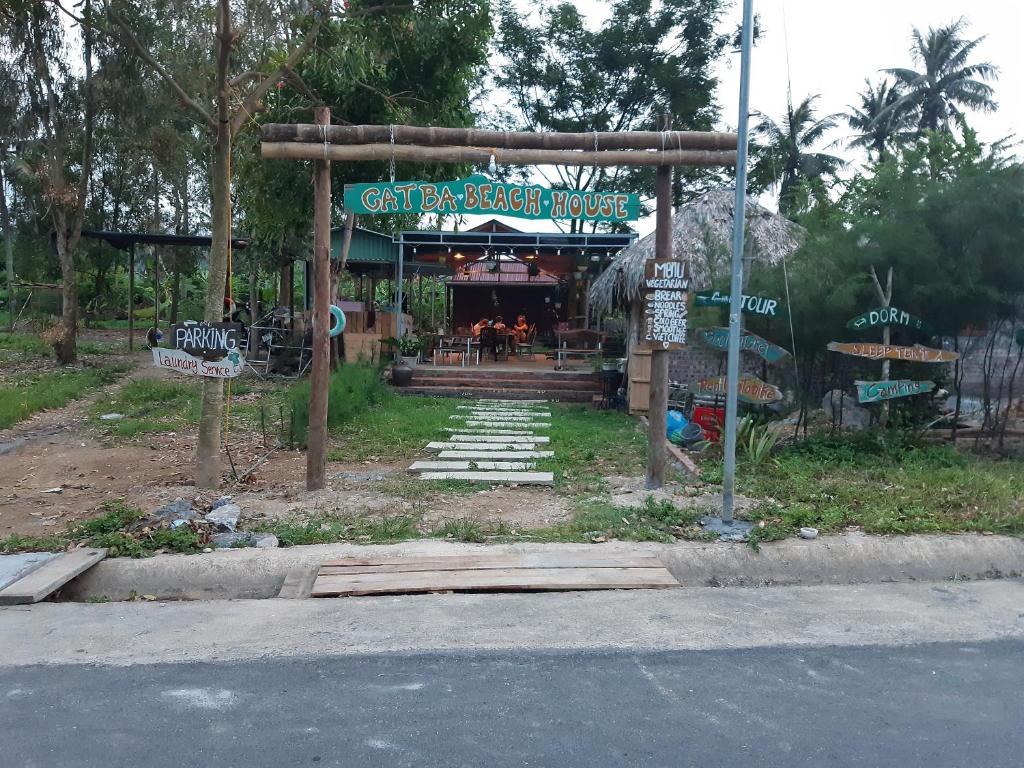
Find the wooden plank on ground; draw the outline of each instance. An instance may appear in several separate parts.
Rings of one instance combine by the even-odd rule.
[[[422,593],[444,591],[553,591],[617,589],[664,588],[679,587],[678,582],[663,568],[630,568],[506,569],[353,574],[319,576],[314,585],[311,597],[357,596],[361,595]]]
[[[106,556],[106,549],[81,548],[64,554],[45,563],[0,591],[0,605],[29,604],[39,602],[100,561]]]
[[[419,478],[423,480],[461,480],[475,482],[527,485],[553,485],[553,472],[547,472],[525,471],[521,472],[511,471],[471,471],[431,471],[420,473]]]
[[[319,568],[315,565],[298,566],[288,571],[277,597],[285,599],[305,599],[310,597],[315,580],[318,576]]]
[[[350,568],[379,568],[382,572],[507,569],[514,568],[576,568],[580,567],[597,568],[660,568],[664,565],[656,555],[613,554],[575,550],[557,550],[551,551],[493,554],[376,557],[349,557],[327,560],[320,565],[321,572]]]

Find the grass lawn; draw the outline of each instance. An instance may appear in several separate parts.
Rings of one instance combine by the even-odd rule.
[[[24,419],[38,411],[62,407],[72,400],[82,397],[91,391],[112,382],[131,368],[126,364],[113,364],[98,367],[62,369],[38,375],[27,374],[9,381],[0,388],[0,428],[5,428]]]
[[[1024,534],[1024,461],[983,458],[945,446],[907,443],[896,432],[883,439],[871,431],[838,438],[820,436],[783,448],[776,457],[758,466],[740,464],[737,475],[738,490],[743,494],[765,500],[750,517],[766,522],[760,537],[775,538],[793,534],[803,525],[834,533],[855,525],[872,534],[896,534],[983,531],[1015,535]],[[721,465],[706,465],[705,481],[720,482]]]

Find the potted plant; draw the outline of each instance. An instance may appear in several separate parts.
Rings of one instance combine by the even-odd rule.
[[[421,348],[421,343],[419,338],[411,334],[406,334],[399,339],[398,348],[402,363],[412,368],[416,367],[418,362]]]

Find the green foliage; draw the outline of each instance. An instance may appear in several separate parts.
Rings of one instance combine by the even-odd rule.
[[[565,494],[572,495],[601,491],[606,488],[605,478],[610,475],[632,475],[642,472],[645,466],[647,441],[646,435],[635,420],[619,412],[595,410],[584,405],[562,405],[552,402],[552,426],[549,433],[553,445],[558,446],[553,459],[542,462],[555,472],[556,489]]]
[[[739,450],[745,463],[756,466],[763,464],[769,459],[783,437],[783,433],[769,424],[759,422],[752,415],[747,415],[738,423],[736,437]]]
[[[417,527],[419,520],[416,516],[397,515],[377,518],[355,516],[327,517],[316,516],[308,520],[280,520],[258,526],[257,531],[274,533],[282,546],[292,546],[350,541],[362,543],[386,543],[421,537]]]
[[[44,374],[21,377],[12,383],[0,386],[0,428],[5,428],[24,419],[38,411],[62,407],[72,400],[82,397],[92,390],[113,382],[130,368],[125,364],[113,364],[95,368],[63,369]]]
[[[580,509],[570,521],[548,528],[522,531],[521,535],[529,540],[581,542],[609,539],[636,541],[657,541],[670,542],[678,538],[701,538],[701,531],[695,525],[705,511],[698,508],[680,509],[667,500],[657,501],[649,495],[640,508],[620,507],[607,502],[583,502]]]
[[[93,418],[108,434],[124,437],[131,437],[142,434],[179,430],[185,424],[197,423],[199,418],[200,382],[177,379],[161,379],[141,378],[129,382],[119,390],[112,400],[96,404],[93,408]],[[125,418],[110,422],[97,420],[100,414],[115,412],[124,414]]]
[[[874,534],[986,531],[1018,535],[1024,533],[1024,464],[1020,461],[995,461],[957,452],[953,447],[921,443],[914,433],[868,431],[839,436],[818,435],[782,448],[771,465],[744,466],[737,478],[740,493],[767,501],[749,516],[772,527],[756,535],[776,537],[782,528],[792,534],[802,526],[812,526],[826,532],[841,531],[852,525]],[[708,469],[705,481],[721,481],[720,465]]]
[[[375,366],[360,364],[344,364],[338,371],[332,374],[329,381],[327,427],[334,430],[352,421],[357,415],[382,402],[387,394]],[[309,418],[310,381],[304,380],[291,388],[285,397],[289,415],[289,434],[284,437],[292,444],[305,445]]]

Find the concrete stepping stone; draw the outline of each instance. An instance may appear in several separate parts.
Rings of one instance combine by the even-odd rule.
[[[528,443],[512,443],[466,442],[446,442],[439,441],[427,443],[427,450],[466,450],[489,451],[512,450],[532,450],[536,448],[536,443],[532,442]]]
[[[459,414],[460,416],[464,415],[468,418],[518,419],[523,418],[527,419],[534,418],[542,418],[551,419],[551,412],[507,411],[473,411],[468,414]]]
[[[450,433],[473,434],[495,435],[508,436],[531,436],[534,434],[532,430],[500,429],[491,429],[480,427],[469,428],[455,427],[447,427],[442,430]]]
[[[519,412],[530,413],[537,413],[545,410],[545,406],[514,407],[493,405],[476,405],[474,406],[457,406],[458,410],[466,410],[475,412],[484,411],[507,413],[515,413]]]
[[[451,449],[438,452],[437,458],[443,460],[449,459],[492,460],[503,460],[512,461],[543,458],[550,458],[554,456],[554,452],[549,450],[515,450],[485,451],[465,449]]]
[[[551,422],[532,422],[526,423],[490,420],[471,420],[464,423],[468,427],[478,427],[495,428],[506,427],[512,425],[526,429],[547,429],[551,427]]]
[[[476,461],[441,460],[437,461],[416,461],[408,469],[413,472],[438,471],[500,470],[505,471],[522,471],[535,469],[536,464],[532,462],[498,461]]]
[[[506,443],[550,443],[550,438],[546,436],[507,436],[488,434],[453,434],[448,439],[454,442]]]
[[[553,485],[553,472],[543,472],[485,471],[442,471],[440,472],[423,472],[418,476],[424,480],[463,480],[476,482],[527,485]]]
[[[550,402],[549,400],[539,399],[528,399],[502,400],[487,398],[481,398],[475,401],[482,404],[545,404]]]
[[[482,413],[462,414],[457,414],[450,417],[451,420],[502,420],[510,422],[518,423],[530,421],[536,419],[550,418],[550,414],[522,415],[507,415],[495,413]]]

